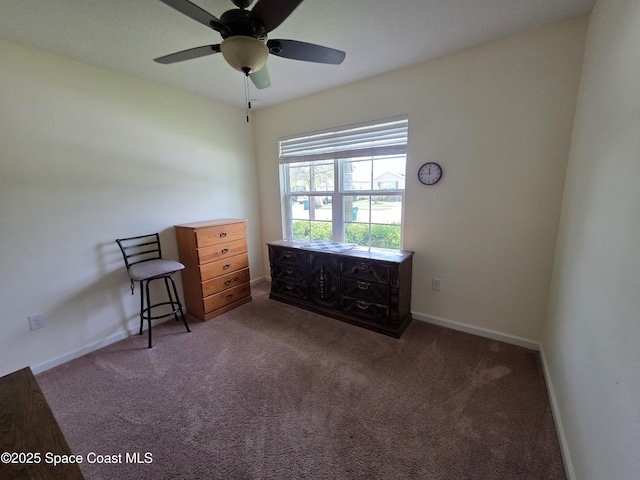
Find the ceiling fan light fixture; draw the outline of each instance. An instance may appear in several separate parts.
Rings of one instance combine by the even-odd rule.
[[[220,45],[220,50],[227,63],[233,68],[246,74],[258,71],[265,65],[268,57],[269,51],[266,45],[261,41],[252,37],[241,35],[237,35],[226,38]]]

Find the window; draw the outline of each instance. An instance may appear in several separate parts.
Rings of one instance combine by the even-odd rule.
[[[372,247],[401,249],[401,240],[406,167],[407,117],[400,117],[381,121],[280,139],[281,189],[282,193],[284,237],[312,241],[319,240],[343,242]]]

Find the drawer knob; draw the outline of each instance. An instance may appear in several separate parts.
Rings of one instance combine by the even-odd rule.
[[[227,233],[226,232],[222,232],[218,235],[222,238],[226,237],[227,235]]]
[[[226,300],[230,300],[233,296],[233,294],[229,294],[226,296]]]
[[[369,308],[370,304],[366,302],[361,301],[357,301],[357,307],[362,310],[366,310]]]
[[[290,284],[286,284],[285,287],[288,290],[292,290],[294,289],[294,285]]]
[[[369,265],[365,263],[361,263],[356,267],[362,272],[368,272],[369,270]]]
[[[357,283],[357,288],[361,290],[365,291],[369,289],[369,283],[360,281],[359,281]]]
[[[291,275],[294,271],[294,269],[289,267],[285,269],[285,273],[288,273],[286,274]]]
[[[293,252],[289,251],[284,251],[283,254],[284,257],[289,258],[293,256]]]
[[[228,248],[223,248],[221,251],[222,254],[226,254],[229,250]]]
[[[232,281],[231,279],[227,279],[224,283],[224,285],[229,285],[233,282]]]
[[[231,265],[229,264],[225,264],[223,267],[224,270],[229,269]]]

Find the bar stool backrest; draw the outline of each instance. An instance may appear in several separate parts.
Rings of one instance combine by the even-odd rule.
[[[122,252],[127,269],[138,263],[162,258],[161,248],[159,238],[159,233],[144,235],[116,240]]]

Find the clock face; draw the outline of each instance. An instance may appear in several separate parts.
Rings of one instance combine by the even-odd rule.
[[[420,182],[426,185],[434,185],[441,179],[442,175],[442,169],[440,165],[434,162],[428,162],[421,166],[418,172],[418,178]]]

